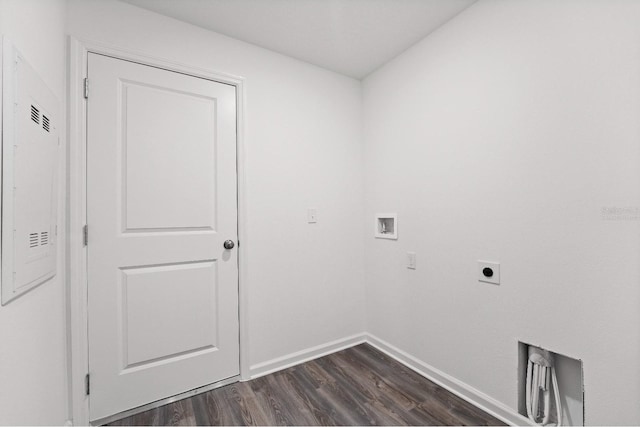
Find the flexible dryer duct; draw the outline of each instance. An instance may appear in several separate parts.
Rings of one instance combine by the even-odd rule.
[[[557,425],[561,427],[562,421],[562,410],[556,373],[554,365],[553,355],[548,351],[533,346],[529,346],[528,351],[528,359],[526,383],[526,405],[528,418],[540,425],[549,425],[550,411],[550,401],[551,387],[553,387],[557,417]]]

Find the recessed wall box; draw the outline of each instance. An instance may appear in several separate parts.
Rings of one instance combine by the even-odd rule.
[[[375,227],[374,234],[376,238],[397,239],[397,214],[393,213],[387,214],[376,214],[375,219]]]
[[[560,397],[562,418],[561,425],[566,426],[585,426],[584,417],[585,403],[584,398],[585,390],[583,361],[579,359],[545,349],[536,345],[532,345],[518,341],[518,378],[517,382],[518,412],[526,418],[528,417],[527,400],[527,386],[529,351],[531,347],[550,353],[552,357]],[[555,389],[551,388],[550,405],[548,425],[558,425],[557,414],[554,395]],[[539,405],[543,405],[544,401],[542,389],[540,395]]]
[[[55,276],[56,270],[56,251],[57,171],[59,139],[58,134],[57,99],[5,36],[2,41],[2,182],[1,297],[2,305]]]

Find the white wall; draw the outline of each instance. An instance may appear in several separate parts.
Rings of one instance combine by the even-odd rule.
[[[359,81],[187,24],[119,2],[70,0],[68,4],[68,32],[77,38],[96,41],[197,67],[241,76],[246,79],[246,155],[248,222],[248,257],[250,363],[254,366],[288,354],[364,331],[363,244],[362,235],[363,197],[361,127],[361,90]],[[307,207],[318,208],[319,222],[312,225],[306,223]]]
[[[71,35],[247,78],[247,159],[251,364],[255,366],[275,358],[364,331],[365,289],[367,331],[516,409],[517,341],[531,342],[584,361],[587,424],[636,424],[640,422],[639,262],[638,220],[602,220],[602,207],[639,207],[640,113],[640,3],[633,0],[482,0],[364,81],[364,116],[365,156],[362,160],[361,95],[359,82],[253,46],[118,2],[69,0],[66,29]],[[64,293],[61,275],[0,310],[0,424],[61,424],[66,419]],[[0,30],[9,36],[64,103],[64,0],[0,0]],[[399,212],[399,241],[373,239],[374,212]],[[502,265],[502,284],[497,287],[476,282],[477,259],[498,260]],[[406,250],[418,253],[418,269],[412,272],[404,267]],[[306,225],[306,207],[319,208],[319,224]],[[363,194],[363,163],[367,190]]]
[[[366,179],[366,241],[367,331],[517,410],[517,340],[535,344],[584,361],[586,424],[640,424],[640,309],[640,230],[638,220],[603,220],[602,207],[640,208],[640,2],[632,0],[534,0],[522,1],[483,0],[363,81]],[[399,241],[373,239],[373,214],[398,211]],[[501,286],[478,283],[476,279],[478,258],[501,262]],[[417,251],[417,271],[405,269],[405,251]]]
[[[64,265],[64,199],[61,199],[59,208],[58,269],[56,278],[42,285],[0,308],[0,424],[61,425],[68,419],[67,404]],[[0,33],[8,37],[59,99],[58,124],[61,140],[64,141],[65,116],[65,49],[64,44],[65,0],[0,0]],[[64,182],[61,175],[60,190],[63,196]]]

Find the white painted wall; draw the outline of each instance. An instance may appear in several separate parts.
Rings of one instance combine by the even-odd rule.
[[[62,425],[68,418],[67,396],[64,269],[64,199],[61,198],[59,211],[58,270],[55,278],[0,308],[0,425]],[[61,140],[64,141],[65,116],[65,54],[64,39],[65,17],[65,0],[0,0],[0,33],[9,37],[14,44],[59,99],[58,124]],[[60,193],[64,198],[64,181],[61,174]],[[60,156],[63,163],[64,147]]]
[[[640,113],[640,3],[633,0],[483,0],[365,80],[363,106],[359,82],[253,46],[118,2],[69,0],[66,29],[71,35],[247,78],[247,190],[249,210],[250,358],[252,366],[363,331],[366,288],[367,331],[516,409],[517,339],[584,360],[587,424],[636,424],[640,423],[639,340],[640,310],[638,221],[602,220],[602,207],[639,207]],[[66,418],[64,292],[61,276],[0,309],[0,424],[62,424]],[[64,0],[0,0],[0,31],[9,35],[64,103]],[[374,212],[399,212],[399,241],[373,239]],[[478,284],[475,277],[477,258],[501,261],[502,286]],[[405,251],[417,251],[417,271],[404,268]],[[306,207],[318,207],[319,224],[306,225]],[[362,159],[362,106],[366,148]],[[363,163],[367,186],[363,194]]]
[[[359,81],[120,2],[73,0],[68,2],[68,33],[78,38],[95,41],[193,66],[244,77],[246,81],[246,153],[248,224],[248,259],[250,359],[252,367],[286,355],[364,331],[363,234],[363,184],[361,132],[361,90]],[[318,224],[306,224],[307,207],[318,208]]]
[[[523,1],[483,0],[363,81],[366,181],[366,237],[367,331],[517,410],[517,340],[533,343],[584,361],[586,424],[640,424],[640,309],[640,229],[638,220],[602,220],[602,207],[629,207],[640,210],[640,2],[629,0],[534,0]],[[373,213],[398,211],[399,241],[373,239]],[[501,262],[501,286],[477,283],[477,259]],[[405,252],[417,251],[417,271],[405,269]]]

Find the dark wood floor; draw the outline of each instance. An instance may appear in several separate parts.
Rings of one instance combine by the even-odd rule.
[[[229,385],[114,422],[110,425],[118,426],[125,425],[506,425],[366,344],[362,344],[252,381]]]

